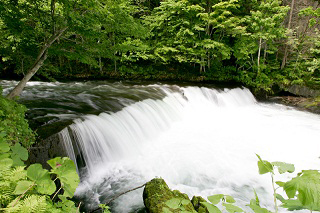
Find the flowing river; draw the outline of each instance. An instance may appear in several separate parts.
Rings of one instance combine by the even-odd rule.
[[[111,82],[102,81],[100,82],[84,82],[54,83],[30,82],[19,100],[30,109],[31,118],[35,120],[45,119],[47,125],[65,119],[73,120],[73,124],[61,131],[59,136],[64,142],[69,155],[73,160],[80,159],[85,166],[77,169],[82,177],[75,196],[87,203],[86,209],[94,208],[100,203],[104,203],[123,191],[139,186],[155,177],[163,177],[171,189],[176,189],[188,194],[190,198],[194,195],[207,196],[220,193],[234,196],[238,204],[244,208],[254,196],[254,189],[257,193],[262,206],[273,210],[272,188],[270,175],[259,175],[256,154],[269,161],[282,161],[294,164],[297,172],[306,169],[320,169],[320,115],[299,111],[293,108],[273,103],[259,103],[247,88],[218,89],[211,85],[195,86],[153,83]],[[143,209],[142,188],[119,197],[112,204],[112,212],[138,212]],[[16,82],[10,81],[1,81],[5,95]],[[275,179],[285,181],[297,174],[276,175]],[[285,212],[284,208],[279,210]]]

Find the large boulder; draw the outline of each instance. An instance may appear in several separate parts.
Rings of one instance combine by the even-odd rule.
[[[188,195],[184,194],[177,190],[171,190],[166,183],[162,178],[155,178],[148,182],[145,187],[143,192],[143,196],[144,204],[148,213],[158,213],[173,212],[173,213],[185,211],[192,212],[196,212],[192,204],[189,199]]]
[[[320,96],[320,90],[318,89],[313,89],[309,87],[302,85],[291,85],[291,86],[287,88],[287,91],[291,93],[299,96],[308,97],[315,97]]]

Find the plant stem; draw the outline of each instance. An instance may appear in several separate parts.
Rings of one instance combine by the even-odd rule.
[[[17,203],[26,193],[28,191],[36,184],[34,183],[26,189],[18,198],[13,204],[12,207],[14,207]]]
[[[272,185],[273,189],[273,193],[275,208],[275,213],[278,213],[278,208],[276,198],[276,192],[274,180],[273,174],[271,172]]]
[[[61,186],[54,195],[51,200],[53,200],[58,193],[59,193],[62,188]]]

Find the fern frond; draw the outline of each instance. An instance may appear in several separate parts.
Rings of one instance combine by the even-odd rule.
[[[4,207],[14,199],[13,193],[14,189],[13,185],[10,182],[6,181],[1,181],[0,184],[0,207]]]
[[[1,166],[0,169],[0,180],[3,180],[6,175],[7,177],[7,175],[11,170],[11,166],[6,166],[8,165],[4,166]]]
[[[8,170],[7,174],[3,176],[3,179],[6,180],[13,182],[15,182],[15,183],[19,181],[20,180],[25,180],[27,177],[27,172],[24,168],[26,167],[22,166],[18,166],[14,168],[12,168],[9,172]]]
[[[47,212],[47,205],[46,196],[30,195],[31,196],[26,196],[23,200],[19,200],[17,203],[16,200],[15,200],[10,203],[5,210],[6,213],[18,213],[16,212],[23,213],[43,213]]]

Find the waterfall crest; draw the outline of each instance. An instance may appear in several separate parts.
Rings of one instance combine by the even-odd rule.
[[[167,95],[162,99],[146,99],[127,106],[115,113],[102,113],[98,116],[94,115],[89,115],[77,120],[60,134],[72,159],[81,159],[85,162],[86,174],[82,174],[82,181],[77,191],[77,195],[86,198],[94,205],[102,203],[116,194],[139,185],[157,176],[163,177],[170,187],[183,191],[190,196],[194,195],[207,196],[219,193],[228,194],[236,197],[237,202],[245,206],[253,196],[253,187],[260,196],[262,205],[272,206],[272,190],[269,177],[258,175],[256,153],[261,155],[265,159],[271,161],[282,161],[296,164],[297,169],[319,169],[318,151],[319,145],[315,142],[320,136],[320,117],[309,113],[300,112],[282,105],[258,103],[248,89],[231,89],[219,90],[202,87],[176,87],[172,89],[165,86],[158,86]],[[129,212],[142,206],[141,190],[120,198],[115,202],[125,202],[126,205],[115,205],[115,212]]]

